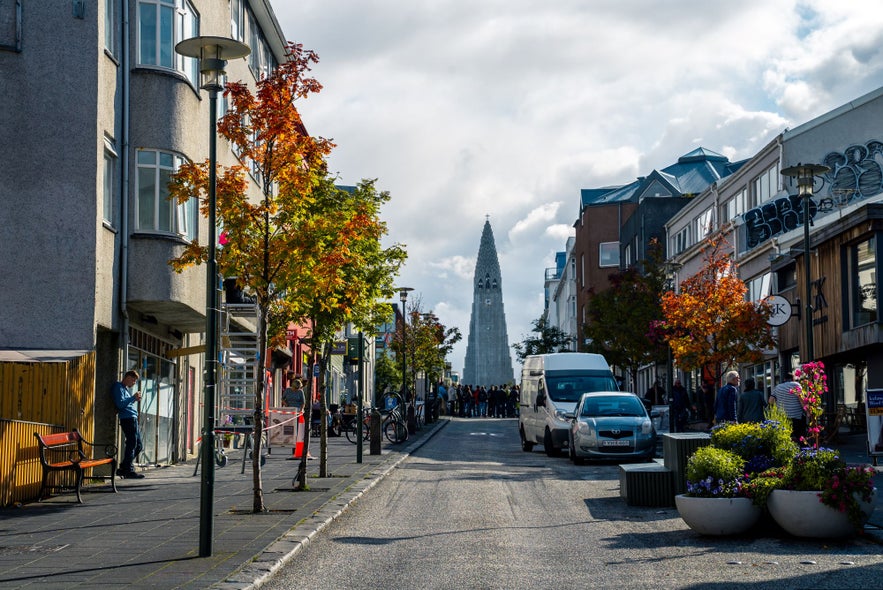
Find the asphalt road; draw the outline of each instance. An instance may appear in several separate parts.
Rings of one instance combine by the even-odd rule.
[[[547,458],[539,445],[531,454],[520,451],[515,420],[456,419],[376,486],[263,587],[275,589],[308,587],[323,590],[391,588],[449,589],[652,588],[883,588],[883,548],[868,537],[839,542],[800,541],[768,526],[739,538],[700,537],[687,528],[674,509],[629,507],[619,496],[618,470],[615,465],[574,466],[565,458]]]

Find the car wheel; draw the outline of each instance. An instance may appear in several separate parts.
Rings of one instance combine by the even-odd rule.
[[[528,441],[525,436],[523,428],[519,428],[520,437],[521,441],[521,447],[524,452],[531,452],[533,449],[534,443]]]
[[[576,454],[574,441],[571,434],[569,441],[569,457],[572,462],[576,465],[580,465],[584,464],[584,459]]]
[[[560,456],[560,450],[555,448],[552,442],[552,438],[550,430],[547,428],[545,432],[544,437],[543,444],[545,452],[547,456],[552,457]]]

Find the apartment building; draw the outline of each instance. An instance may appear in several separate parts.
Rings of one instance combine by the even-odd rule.
[[[44,2],[0,2],[0,133],[5,166],[0,167],[0,274],[6,278],[0,316],[0,348],[7,350],[53,350],[94,354],[94,416],[96,439],[106,440],[115,434],[115,415],[107,390],[130,367],[141,371],[144,463],[170,463],[195,452],[199,434],[204,358],[200,351],[205,327],[205,267],[200,265],[177,275],[167,264],[194,238],[204,243],[209,230],[196,201],[178,205],[166,200],[168,179],[183,161],[208,158],[210,129],[208,92],[200,89],[198,62],[176,54],[175,43],[192,36],[211,35],[236,39],[251,46],[251,55],[227,63],[227,79],[254,83],[284,59],[285,38],[267,0],[76,0]],[[223,139],[218,140],[218,160],[230,166],[237,160]]]

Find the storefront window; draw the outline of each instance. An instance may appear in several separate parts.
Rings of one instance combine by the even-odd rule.
[[[876,260],[876,241],[873,237],[852,247],[850,251],[850,296],[851,322],[852,328],[877,321]]]
[[[130,346],[127,368],[137,370],[141,376],[138,386],[142,393],[142,398],[139,411],[139,424],[144,448],[142,454],[136,458],[136,463],[153,465],[171,463],[175,428],[176,365],[168,360]]]

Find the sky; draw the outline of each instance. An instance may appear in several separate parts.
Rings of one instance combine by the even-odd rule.
[[[700,146],[737,160],[751,157],[777,135],[883,85],[883,1],[845,2],[841,0],[744,0],[738,3],[708,0],[270,0],[286,38],[318,53],[320,60],[311,73],[325,88],[297,105],[311,134],[332,139],[337,146],[329,158],[330,169],[344,185],[371,178],[392,197],[381,214],[389,229],[386,242],[405,245],[409,257],[395,285],[413,287],[424,312],[432,310],[447,327],[458,327],[464,337],[448,359],[462,375],[473,295],[472,281],[483,224],[490,219],[499,256],[509,345],[524,340],[544,308],[544,273],[575,229],[581,189],[625,184],[676,162],[678,157]]]

